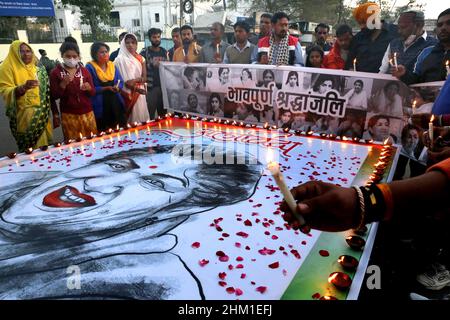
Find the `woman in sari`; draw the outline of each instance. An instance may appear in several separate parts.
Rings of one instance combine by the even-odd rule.
[[[124,82],[118,70],[110,59],[109,51],[110,49],[108,45],[102,42],[96,42],[91,47],[91,55],[93,60],[86,65],[86,67],[92,76],[96,94],[92,99],[98,131],[105,131],[109,128],[115,128],[119,125],[121,127],[126,127],[125,107],[123,98],[120,93],[124,86]]]
[[[121,42],[119,54],[114,63],[125,81],[124,95],[127,111],[128,121],[132,123],[135,122],[143,122],[150,119],[146,99],[146,70],[145,59],[137,53],[137,39],[135,35],[128,33]]]
[[[52,139],[52,127],[49,117],[51,108],[50,103],[50,91],[48,75],[44,67],[37,67],[37,59],[33,51],[29,45],[21,41],[17,40],[12,43],[9,50],[9,54],[0,66],[0,94],[5,101],[6,109],[6,114],[9,119],[11,131],[17,143],[19,151],[23,152],[28,148],[36,148],[50,144]]]

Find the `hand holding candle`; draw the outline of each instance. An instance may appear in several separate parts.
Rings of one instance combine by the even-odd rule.
[[[353,69],[356,73],[357,70],[356,69],[357,60],[358,59],[354,58],[353,63]]]
[[[397,56],[397,52],[394,52],[394,59],[393,57],[394,65],[395,69],[398,70]]]
[[[292,194],[287,186],[285,182],[278,163],[274,161],[268,162],[268,169],[271,173],[281,192],[292,213],[299,222],[301,226],[305,225],[305,221],[303,217],[297,213],[297,204]]]

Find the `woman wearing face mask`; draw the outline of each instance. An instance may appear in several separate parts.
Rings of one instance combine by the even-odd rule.
[[[6,114],[9,118],[11,131],[21,152],[30,147],[35,148],[49,144],[52,138],[52,128],[49,120],[50,104],[50,96],[48,78],[45,68],[41,68],[37,67],[37,59],[29,45],[21,41],[15,41],[10,45],[9,54],[0,66],[0,96],[4,99],[6,108]],[[57,117],[57,109],[54,116]]]
[[[83,137],[91,135],[91,133],[96,134],[97,130],[91,99],[95,94],[95,90],[91,76],[88,70],[80,64],[80,52],[77,44],[70,42],[64,42],[60,48],[60,52],[63,59],[63,63],[57,66],[52,72],[50,77],[51,91],[55,99],[60,99],[60,107],[63,133],[65,139],[76,139],[80,137],[80,133]]]
[[[125,81],[125,86],[124,90],[126,94],[124,95],[127,108],[128,121],[132,123],[135,122],[143,122],[149,120],[150,117],[147,106],[146,93],[146,63],[144,58],[137,53],[137,37],[133,34],[127,34],[121,42],[119,54],[114,63]]]
[[[91,55],[93,60],[86,65],[86,67],[92,76],[96,94],[92,99],[95,117],[97,122],[97,127],[99,131],[104,131],[110,128],[116,128],[118,124],[121,128],[126,126],[125,106],[123,98],[120,93],[123,89],[124,83],[119,71],[109,59],[109,46],[101,42],[96,42],[91,47]]]

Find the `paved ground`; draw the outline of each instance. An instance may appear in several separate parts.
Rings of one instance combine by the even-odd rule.
[[[3,99],[0,98],[0,157],[1,157],[13,151],[17,152],[17,147],[14,139],[11,133],[9,126],[9,121],[5,114],[6,111]],[[62,141],[63,137],[61,127],[58,127],[54,132],[54,141]]]

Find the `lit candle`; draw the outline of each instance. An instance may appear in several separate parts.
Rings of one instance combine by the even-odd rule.
[[[274,161],[268,163],[267,168],[271,173],[281,192],[291,211],[299,222],[301,226],[305,225],[305,221],[303,217],[297,213],[297,204],[292,194],[287,186],[285,182],[278,163]]]
[[[116,85],[116,88],[120,88],[119,87],[121,80],[119,79]]]
[[[186,55],[186,53],[184,48],[182,50],[184,58]]]
[[[219,45],[220,44],[216,44],[216,53],[219,54],[220,54]]]
[[[397,52],[394,52],[394,66],[398,71],[397,56]]]
[[[416,98],[413,102],[412,106],[413,112],[414,114],[416,106],[417,103]]]
[[[429,123],[429,131],[430,145],[430,149],[433,150],[434,144],[434,128],[433,123],[434,119],[434,115],[432,115],[432,116]]]
[[[447,79],[450,75],[450,60],[447,60],[445,64],[447,73]]]
[[[356,68],[357,60],[358,59],[354,58],[353,63],[353,68],[356,73]]]
[[[169,61],[170,61],[170,56],[169,51],[166,51],[166,60]]]
[[[82,89],[84,81],[83,82],[83,77],[81,69],[80,70],[80,89]]]

